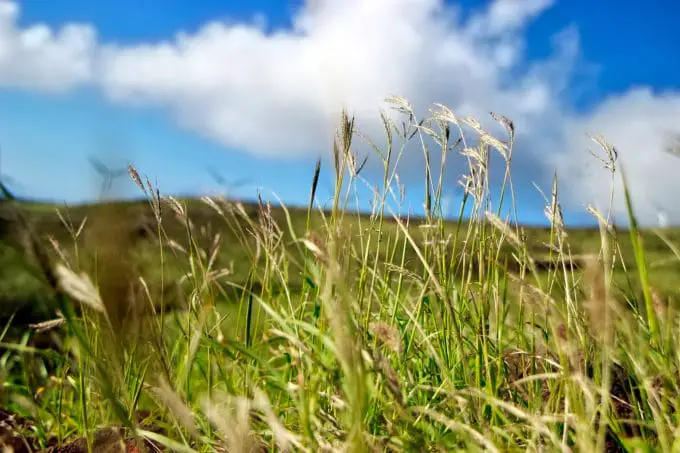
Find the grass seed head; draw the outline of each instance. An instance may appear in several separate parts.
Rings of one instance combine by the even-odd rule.
[[[400,354],[402,350],[401,336],[397,328],[386,323],[382,322],[373,322],[368,326],[372,332],[378,339],[381,343],[397,354]]]

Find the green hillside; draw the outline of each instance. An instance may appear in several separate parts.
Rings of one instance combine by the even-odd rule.
[[[129,255],[135,272],[132,278],[143,276],[151,289],[165,288],[164,292],[171,305],[178,303],[178,291],[173,285],[191,272],[186,257],[192,246],[203,253],[204,258],[212,254],[214,269],[229,268],[229,274],[222,277],[225,291],[218,296],[223,302],[234,302],[241,291],[234,291],[232,285],[252,288],[261,286],[261,275],[252,271],[260,265],[253,260],[257,254],[257,241],[252,233],[253,227],[261,224],[266,207],[256,204],[214,199],[214,204],[198,199],[179,199],[188,216],[182,218],[167,201],[161,204],[161,228],[159,241],[159,228],[153,207],[147,200],[68,206],[24,202],[4,204],[5,218],[12,219],[20,212],[31,223],[54,263],[65,257],[82,269],[92,273],[96,268],[95,250],[116,237],[115,252],[119,258]],[[22,243],[22,233],[11,221],[7,221],[0,241],[1,255],[0,299],[5,320],[11,311],[10,307],[41,305],[41,299],[49,298],[49,292],[40,278],[34,277]],[[557,266],[580,267],[582,256],[599,252],[601,239],[597,228],[573,228],[568,231],[568,248],[572,258],[567,260],[550,255],[551,232],[549,228],[520,227],[525,236],[526,249],[541,274],[546,274]],[[644,231],[643,237],[653,283],[661,294],[678,295],[680,287],[674,277],[678,259],[668,245],[680,243],[680,229],[667,229],[662,231]],[[294,255],[301,245],[294,242],[290,229],[299,240],[309,231],[324,232],[329,212],[312,212],[308,217],[308,210],[301,208],[285,209],[273,205],[270,209],[272,221],[281,229],[281,246]],[[616,289],[630,297],[639,289],[628,275],[635,272],[635,261],[627,231],[618,231],[613,237],[617,240]],[[372,225],[370,215],[345,212],[342,221],[343,236],[356,248],[375,237],[364,232]],[[438,236],[448,238],[447,251],[462,250],[468,223],[450,220],[440,222]],[[508,271],[517,273],[520,266],[512,248],[505,243],[498,254],[498,260]],[[424,240],[424,218],[401,219],[420,246]],[[302,268],[290,272],[284,285],[299,291],[302,284]],[[406,250],[405,263],[409,271],[422,272],[422,267],[413,250]],[[395,219],[385,216],[383,234],[387,237],[397,237],[399,232]],[[389,255],[389,243],[380,248],[382,262],[395,261]]]

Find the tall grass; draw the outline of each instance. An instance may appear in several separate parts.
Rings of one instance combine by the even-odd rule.
[[[511,171],[515,127],[509,119],[492,114],[508,133],[504,139],[495,138],[473,118],[461,117],[440,104],[429,118],[419,119],[405,98],[392,98],[391,104],[404,123],[383,112],[385,144],[369,143],[384,168],[381,184],[375,188],[372,215],[356,217],[348,207],[361,186],[373,187],[362,176],[365,163],[353,152],[354,120],[343,113],[333,149],[335,192],[330,212],[319,209],[316,199],[321,160],[311,176],[310,200],[304,230],[299,230],[287,208],[278,222],[269,203],[260,202],[258,215],[251,215],[240,203],[218,197],[204,198],[246,252],[247,280],[239,285],[217,259],[220,248],[237,247],[193,224],[188,207],[171,197],[164,197],[131,166],[131,176],[147,196],[156,221],[160,260],[172,255],[183,257],[186,267],[182,282],[187,302],[183,310],[170,310],[125,260],[131,246],[122,232],[94,229],[95,256],[43,266],[60,298],[67,347],[51,370],[42,365],[37,378],[29,378],[32,361],[19,350],[8,351],[2,361],[3,370],[22,371],[14,382],[5,386],[11,407],[30,412],[38,424],[37,436],[44,447],[51,433],[58,432],[61,441],[82,434],[93,447],[98,427],[118,423],[131,438],[184,452],[276,450],[281,451],[679,451],[676,407],[680,401],[677,345],[680,335],[676,306],[655,297],[633,209],[629,202],[630,232],[641,291],[640,300],[620,300],[612,287],[614,263],[623,261],[609,214],[592,211],[600,223],[601,247],[593,250],[584,272],[573,266],[568,230],[561,215],[556,178],[545,210],[551,225],[549,252],[554,265],[548,272],[539,270],[518,220]],[[397,170],[406,145],[415,141],[425,156],[425,219],[411,219],[397,214],[404,197]],[[452,177],[445,171],[453,153],[461,154],[468,163],[461,217],[452,225],[443,219],[442,199]],[[184,245],[166,236],[161,211],[170,210],[185,227]],[[488,168],[497,160],[506,167],[500,193],[493,194]],[[601,140],[615,178],[618,165],[611,147]],[[290,286],[293,279],[304,282],[300,288]]]

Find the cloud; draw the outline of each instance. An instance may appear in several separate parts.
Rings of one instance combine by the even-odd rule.
[[[594,146],[585,133],[602,134],[617,146],[643,218],[655,220],[660,210],[673,222],[680,222],[680,207],[672,198],[678,187],[674,174],[680,164],[662,151],[668,133],[680,131],[680,94],[676,92],[657,93],[641,88],[608,98],[584,115],[571,110],[574,82],[587,66],[581,61],[578,31],[575,27],[555,31],[552,54],[540,61],[525,61],[525,27],[553,4],[553,0],[493,0],[464,19],[459,8],[439,0],[307,0],[294,16],[292,28],[269,32],[260,17],[252,23],[213,21],[191,33],[181,32],[165,40],[124,45],[97,42],[93,26],[72,23],[57,31],[42,25],[17,27],[18,5],[8,0],[0,1],[0,86],[60,92],[87,83],[97,86],[113,104],[131,107],[162,107],[184,128],[230,148],[267,158],[288,159],[328,152],[341,107],[347,106],[357,117],[358,128],[378,140],[382,135],[379,111],[388,95],[404,95],[422,116],[435,101],[451,107],[457,114],[474,116],[490,125],[489,110],[512,118],[518,131],[514,161],[515,177],[537,180],[546,189],[555,168],[562,180],[565,205],[580,208],[588,201],[605,206],[609,196],[607,175],[587,151]],[[622,199],[616,198],[616,212],[623,213]]]
[[[26,89],[50,92],[62,92],[89,81],[93,74],[94,56],[97,44],[94,28],[86,25],[68,25],[55,32],[43,24],[33,25],[22,29],[18,27],[17,20],[20,12],[18,4],[8,0],[0,0],[0,87]]]
[[[489,6],[488,11],[485,15],[477,17],[471,23],[470,30],[483,35],[499,35],[509,31],[513,31],[525,25],[527,21],[534,18],[554,4],[554,0],[497,0]]]
[[[208,23],[194,34],[179,33],[173,40],[130,47],[106,46],[102,59],[101,82],[110,100],[131,105],[159,105],[169,108],[182,125],[228,146],[270,157],[309,155],[327,149],[341,108],[346,105],[357,117],[362,130],[379,132],[379,109],[388,95],[402,95],[423,111],[433,102],[447,103],[467,114],[487,114],[490,109],[500,110],[526,125],[550,108],[551,77],[537,71],[508,84],[503,72],[519,65],[522,44],[518,32],[527,21],[551,3],[545,0],[499,0],[463,24],[456,9],[434,0],[322,0],[307,3],[295,16],[293,29],[267,34],[260,24]]]
[[[668,91],[656,93],[648,88],[636,88],[624,94],[608,98],[588,114],[571,118],[564,126],[564,140],[561,152],[555,154],[545,163],[557,167],[563,182],[568,183],[570,204],[591,202],[603,212],[608,208],[612,181],[602,163],[587,151],[591,151],[602,157],[606,156],[603,149],[585,134],[602,138],[617,151],[619,164],[622,168],[632,195],[633,206],[636,214],[647,223],[653,223],[660,215],[670,222],[680,225],[680,205],[677,200],[680,183],[680,158],[665,151],[672,145],[675,135],[680,133],[680,91]],[[614,183],[616,188],[613,212],[620,221],[626,221],[626,209],[624,200],[621,175],[616,174]]]

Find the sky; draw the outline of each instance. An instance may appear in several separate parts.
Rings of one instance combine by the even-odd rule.
[[[593,223],[594,218],[585,211],[589,204],[604,211],[610,202],[612,176],[590,152],[603,153],[587,134],[602,136],[615,147],[641,221],[680,223],[680,204],[675,203],[680,159],[664,151],[680,131],[680,32],[677,25],[680,4],[675,0],[599,2],[580,0],[380,0],[234,1],[126,0],[110,1],[62,0],[58,2],[0,0],[0,174],[18,196],[70,204],[97,199],[102,183],[89,160],[92,156],[114,169],[132,163],[167,195],[205,195],[229,186],[231,196],[251,199],[257,195],[295,205],[307,203],[316,157],[323,158],[319,198],[324,203],[332,194],[331,143],[343,106],[356,117],[358,130],[384,146],[380,114],[389,95],[407,98],[422,119],[435,102],[448,106],[458,117],[475,116],[485,127],[494,128],[491,111],[512,119],[517,133],[513,153],[513,178],[520,222],[543,224],[545,202],[537,187],[549,195],[554,174],[558,177],[562,206],[567,224]],[[398,170],[406,191],[403,211],[422,214],[422,150],[409,145]],[[456,215],[461,192],[458,182],[466,168],[462,155],[448,157],[444,191],[449,215]],[[613,207],[617,220],[625,219],[625,206],[620,188],[621,174],[616,174]],[[373,154],[363,175],[369,185],[380,182],[379,161]],[[114,196],[131,197],[141,194],[127,179],[116,181]],[[359,208],[370,209],[370,193],[360,192]],[[370,148],[359,140],[355,150],[359,156],[370,155]]]

